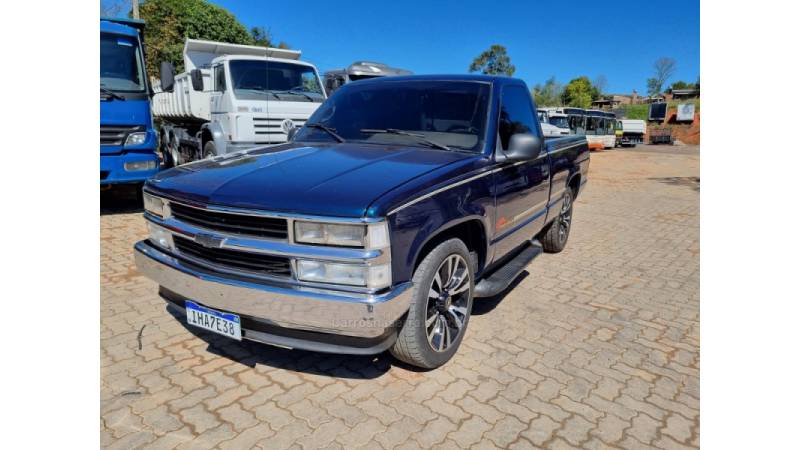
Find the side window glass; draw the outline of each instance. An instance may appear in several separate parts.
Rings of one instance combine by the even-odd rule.
[[[535,134],[537,133],[535,125],[536,121],[531,102],[530,95],[525,89],[519,86],[507,86],[503,88],[501,98],[501,107],[499,121],[499,132],[502,150],[507,150],[512,135],[519,133],[528,133]]]
[[[215,89],[213,90],[223,92],[226,90],[225,78],[224,65],[217,65],[214,69]]]

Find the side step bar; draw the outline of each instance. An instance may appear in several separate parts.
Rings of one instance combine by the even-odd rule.
[[[474,297],[489,297],[497,295],[507,288],[530,263],[543,252],[541,244],[537,241],[531,241],[529,245],[525,246],[517,255],[510,259],[490,274],[482,279],[475,287]]]

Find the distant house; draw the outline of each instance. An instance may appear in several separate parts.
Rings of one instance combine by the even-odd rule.
[[[688,89],[673,89],[669,92],[667,94],[671,100],[682,100],[695,99],[700,97],[700,90],[697,88],[692,88]]]
[[[607,94],[592,102],[592,109],[611,110],[615,109],[622,105],[642,103],[642,96],[641,98],[635,90],[630,94]]]

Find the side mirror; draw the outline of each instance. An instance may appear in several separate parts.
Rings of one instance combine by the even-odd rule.
[[[289,142],[293,141],[299,129],[298,127],[292,127],[287,133],[287,142]]]
[[[171,62],[166,61],[162,61],[160,65],[160,72],[159,70],[161,89],[165,92],[172,92],[174,88],[174,83],[175,71],[174,67]]]
[[[508,150],[500,152],[502,156],[502,160],[511,161],[520,161],[533,159],[537,157],[541,151],[543,142],[541,138],[532,134],[526,133],[518,133],[510,136],[509,146]]]
[[[200,69],[193,69],[190,73],[192,85],[193,90],[198,91],[203,91],[204,89],[203,81],[203,77],[202,73]]]

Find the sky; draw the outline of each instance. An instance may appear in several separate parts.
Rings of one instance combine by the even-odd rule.
[[[465,73],[473,59],[492,44],[505,45],[516,69],[515,76],[532,86],[554,76],[563,84],[578,76],[585,75],[593,80],[602,75],[607,78],[607,93],[646,93],[646,79],[652,76],[654,61],[660,57],[671,57],[677,61],[677,71],[668,83],[678,80],[695,82],[700,74],[700,34],[699,0],[677,0],[658,2],[622,0],[606,1],[529,1],[483,0],[439,1],[435,0],[381,1],[347,0],[343,2],[307,0],[301,2],[273,1],[215,0],[214,3],[230,11],[247,27],[262,26],[269,29],[275,41],[285,41],[303,52],[302,59],[315,64],[321,73],[327,70],[344,67],[357,60],[372,60],[407,69],[420,74]]]

